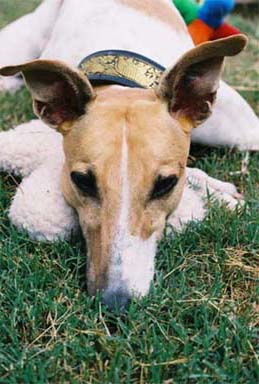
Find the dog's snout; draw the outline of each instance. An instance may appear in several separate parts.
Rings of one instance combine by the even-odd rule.
[[[109,289],[103,293],[102,298],[102,302],[107,306],[109,310],[118,310],[122,312],[126,310],[129,304],[131,299],[130,295],[128,291],[124,289],[117,289],[109,290]]]

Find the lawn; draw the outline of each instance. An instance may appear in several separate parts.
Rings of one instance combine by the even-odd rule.
[[[16,181],[8,175],[0,176],[0,383],[100,383],[229,384],[253,384],[259,381],[259,368],[257,351],[258,341],[258,288],[256,284],[259,274],[259,153],[251,154],[248,176],[236,176],[231,173],[239,170],[243,154],[236,151],[225,149],[212,149],[196,146],[192,150],[194,165],[208,172],[215,177],[234,182],[246,197],[246,205],[241,212],[230,212],[216,205],[212,205],[207,218],[200,224],[190,224],[184,233],[173,237],[169,228],[160,244],[156,261],[156,276],[154,284],[148,297],[132,302],[128,313],[120,316],[109,312],[102,306],[98,298],[90,298],[85,289],[85,251],[82,239],[68,243],[43,244],[30,240],[26,234],[17,231],[10,223],[7,216],[8,208],[16,187]],[[250,36],[250,43],[245,53],[228,61],[225,72],[225,79],[240,91],[259,114],[258,64],[259,58],[257,19],[235,13],[230,20]],[[30,98],[26,90],[22,89],[16,95],[0,94],[0,129],[7,129],[32,117]],[[38,0],[0,0],[0,27],[34,7]]]

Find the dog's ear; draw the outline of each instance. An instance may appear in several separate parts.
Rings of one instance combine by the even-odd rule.
[[[190,127],[194,127],[198,125],[209,117],[212,111],[212,106],[215,100],[217,90],[219,86],[220,77],[222,72],[224,59],[225,56],[232,56],[238,54],[245,46],[247,42],[247,38],[243,35],[234,36],[205,43],[198,46],[189,51],[171,68],[165,71],[156,90],[159,97],[168,102],[170,113],[177,118],[183,118],[188,121]]]
[[[45,60],[36,60],[22,65],[4,67],[0,69],[0,75],[7,76],[14,75],[21,72],[28,88],[31,93],[33,100],[34,111],[43,121],[52,127],[59,129],[64,122],[72,122],[84,114],[86,105],[90,100],[94,98],[94,93],[88,79],[62,62]]]

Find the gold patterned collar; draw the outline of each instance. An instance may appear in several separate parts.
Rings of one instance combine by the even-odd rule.
[[[141,55],[132,52],[120,50],[107,50],[103,51],[100,51],[86,57],[80,62],[79,67],[80,72],[87,76],[91,83],[95,85],[112,84],[118,84],[130,87],[153,88],[159,83],[159,80],[165,68],[153,61]]]

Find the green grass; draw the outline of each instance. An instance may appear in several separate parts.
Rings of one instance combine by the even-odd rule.
[[[32,11],[40,2],[40,0],[0,0],[0,28],[4,27],[7,24],[11,21],[17,18],[22,16],[27,13]]]
[[[203,169],[213,176],[234,182],[246,196],[246,206],[242,212],[230,212],[213,204],[206,220],[199,225],[189,225],[186,231],[173,239],[169,228],[160,244],[156,262],[156,278],[150,294],[142,300],[133,302],[126,315],[111,314],[101,306],[99,299],[90,298],[85,289],[85,266],[84,245],[82,239],[68,243],[44,244],[32,241],[25,233],[18,232],[10,223],[7,217],[8,208],[16,188],[12,178],[2,174],[0,181],[0,383],[123,383],[250,384],[257,383],[259,378],[258,358],[256,354],[258,317],[258,287],[256,283],[258,276],[259,227],[259,154],[251,154],[250,173],[248,177],[230,176],[230,172],[239,170],[242,154],[228,149],[211,149],[195,146],[191,149],[195,157],[194,165]],[[258,74],[253,57],[258,56],[255,27],[257,21],[233,15],[233,19],[251,35],[251,41],[246,54],[227,63],[226,77],[233,86],[257,87]],[[6,129],[32,117],[29,95],[24,89],[16,95],[0,94],[1,111],[0,128]],[[0,25],[28,10],[36,1],[0,1]],[[244,94],[257,110],[259,97],[257,90],[245,90]]]

